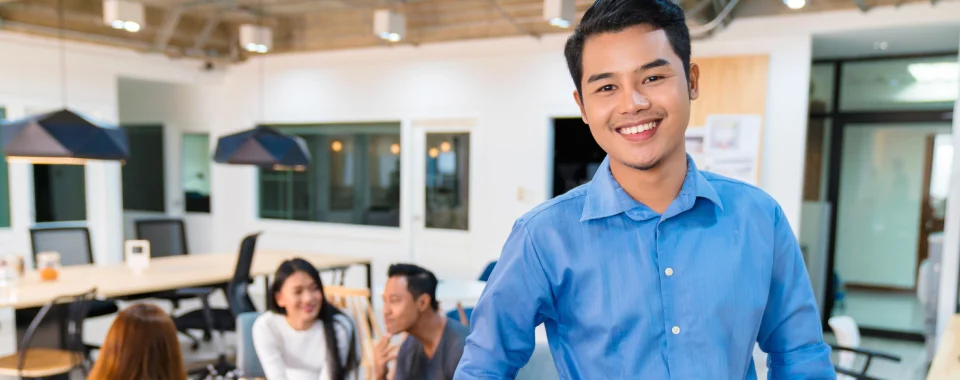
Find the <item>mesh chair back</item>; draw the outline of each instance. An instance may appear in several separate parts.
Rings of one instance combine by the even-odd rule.
[[[184,222],[179,219],[149,219],[136,221],[136,228],[138,239],[149,241],[151,257],[163,257],[189,254],[188,253]]]
[[[52,251],[59,252],[62,266],[66,266],[92,264],[93,260],[89,231],[86,227],[55,227],[53,228],[30,228],[31,239],[34,261],[36,264],[36,257],[39,252]]]
[[[259,233],[255,233],[245,237],[241,244],[234,276],[228,285],[226,292],[230,309],[235,317],[245,312],[256,311],[255,307],[249,297],[247,288],[251,282],[250,273],[257,240]]]

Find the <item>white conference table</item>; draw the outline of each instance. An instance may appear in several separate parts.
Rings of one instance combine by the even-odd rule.
[[[148,269],[137,275],[123,263],[104,265],[82,265],[62,267],[56,280],[44,281],[40,279],[39,272],[30,270],[18,281],[12,295],[0,300],[0,308],[10,308],[19,309],[39,307],[61,296],[81,293],[96,288],[98,298],[106,299],[126,297],[162,291],[227,283],[232,279],[236,266],[238,253],[224,253],[192,254],[187,255],[152,258]],[[356,265],[366,266],[368,289],[371,281],[370,259],[290,251],[268,250],[256,250],[250,272],[251,277],[271,275],[283,261],[296,257],[303,258],[319,269],[345,267]]]

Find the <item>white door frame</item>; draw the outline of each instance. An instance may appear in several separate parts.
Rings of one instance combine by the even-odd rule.
[[[466,242],[473,224],[468,222],[468,230],[463,231],[457,230],[434,229],[425,227],[425,199],[426,193],[424,183],[426,179],[426,135],[430,133],[470,133],[469,166],[469,174],[472,178],[475,159],[474,138],[474,130],[477,123],[476,119],[438,119],[436,120],[417,120],[412,123],[412,136],[411,155],[406,157],[412,157],[412,185],[409,202],[413,211],[409,214],[410,238],[410,257],[413,262],[419,262],[422,258],[420,254],[424,251],[427,242],[439,239],[455,239]],[[469,180],[469,194],[473,193],[473,181]],[[468,208],[468,218],[472,219],[472,214]]]

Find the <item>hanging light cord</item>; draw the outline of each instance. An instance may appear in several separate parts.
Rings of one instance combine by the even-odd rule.
[[[58,0],[58,30],[59,38],[60,60],[61,92],[61,99],[63,108],[67,108],[67,100],[68,102],[67,90],[66,57],[64,35],[64,17],[63,0]]]
[[[260,99],[260,123],[264,122],[265,118],[265,94],[264,79],[265,75],[264,70],[264,58],[262,52],[260,57],[258,57]],[[262,0],[258,0],[258,11],[257,15],[258,31],[262,32],[263,24],[263,4]]]

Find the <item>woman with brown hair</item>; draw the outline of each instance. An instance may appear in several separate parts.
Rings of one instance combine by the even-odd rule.
[[[135,304],[120,312],[109,331],[88,379],[93,380],[186,380],[186,373],[184,367],[176,328],[170,316],[157,306],[146,304]]]

